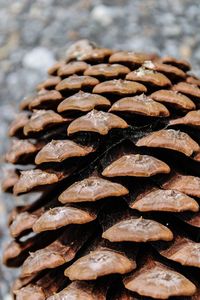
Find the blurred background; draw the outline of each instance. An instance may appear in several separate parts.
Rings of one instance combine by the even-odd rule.
[[[34,90],[35,85],[45,78],[47,68],[52,65],[57,58],[63,56],[68,45],[77,40],[84,38],[94,41],[102,46],[139,51],[157,52],[187,59],[192,63],[195,74],[200,75],[200,0],[194,0],[14,0],[0,0],[0,145],[1,165],[0,180],[3,176],[3,173],[7,167],[3,162],[3,154],[8,146],[7,135],[7,126],[16,114],[19,101]],[[6,211],[10,210],[16,199],[0,193],[0,249],[7,242],[6,217]],[[10,300],[8,289],[14,273],[0,265],[0,300]]]

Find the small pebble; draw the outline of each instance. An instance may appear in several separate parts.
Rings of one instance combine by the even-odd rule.
[[[46,48],[42,47],[36,47],[26,54],[23,59],[23,66],[29,68],[41,71],[42,72],[46,72],[49,67],[55,63],[55,61],[54,56],[52,52]]]
[[[112,24],[113,20],[112,13],[112,9],[104,5],[97,5],[99,6],[95,6],[92,11],[91,14],[92,19],[99,23],[103,26],[107,26],[111,24]]]

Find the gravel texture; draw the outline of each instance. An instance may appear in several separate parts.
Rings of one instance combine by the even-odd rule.
[[[45,73],[48,67],[53,64],[57,56],[63,56],[68,45],[81,38],[87,38],[103,46],[140,51],[153,51],[163,54],[167,54],[188,59],[193,65],[195,74],[200,75],[200,0],[194,0],[79,0],[4,0],[0,0],[0,118],[1,122],[0,131],[0,142],[1,165],[3,172],[0,172],[0,179],[2,179],[4,171],[7,167],[3,162],[3,155],[8,145],[6,134],[8,125],[15,115],[19,101],[26,95],[32,92],[35,85],[45,78]],[[6,211],[10,210],[14,202],[19,201],[1,193],[0,198],[0,248],[7,242],[6,217]],[[12,299],[8,291],[13,274],[7,269],[0,266],[0,299],[5,300]]]

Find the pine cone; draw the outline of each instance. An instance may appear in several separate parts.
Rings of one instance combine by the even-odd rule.
[[[199,209],[200,187],[200,109],[200,79],[188,73],[190,66],[187,62],[169,57],[161,58],[154,54],[137,53],[98,48],[93,44],[86,41],[80,41],[68,49],[66,59],[54,65],[49,71],[50,78],[37,86],[38,93],[23,100],[20,106],[21,112],[11,125],[9,133],[14,139],[13,144],[6,156],[8,162],[17,165],[3,184],[4,190],[19,195],[36,191],[39,197],[26,205],[16,207],[11,213],[9,219],[10,233],[13,240],[4,252],[4,263],[8,266],[21,268],[20,276],[13,285],[13,292],[17,300],[52,300],[71,299],[75,300],[114,299],[200,299],[200,220]]]

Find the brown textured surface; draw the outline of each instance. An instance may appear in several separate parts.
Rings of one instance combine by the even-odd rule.
[[[191,156],[194,152],[198,152],[199,150],[199,146],[195,141],[190,138],[190,136],[183,132],[174,130],[172,129],[168,129],[170,130],[162,130],[155,132],[154,132],[138,141],[136,144],[138,146],[152,147],[159,148],[165,148],[177,151],[182,153],[188,156]]]
[[[116,224],[103,233],[102,237],[112,242],[120,242],[125,241],[138,242],[142,242],[162,240],[169,241],[173,239],[173,235],[171,231],[166,227],[152,220],[145,219],[141,217],[142,218],[137,218],[127,219]]]
[[[57,171],[57,172],[49,170],[33,169],[34,170],[21,171],[18,181],[14,184],[13,191],[16,195],[29,192],[30,191],[35,188],[39,188],[42,186],[50,185],[58,182],[69,175],[71,171],[65,173],[64,171]]]
[[[111,63],[124,63],[129,64],[134,67],[138,65],[142,65],[144,61],[145,61],[151,58],[150,55],[142,53],[138,53],[125,51],[120,51],[115,53],[110,56],[109,61]]]
[[[55,207],[46,212],[34,223],[33,227],[33,231],[38,233],[44,231],[50,230],[54,230],[58,228],[63,227],[70,224],[84,224],[92,221],[96,218],[94,214],[90,214],[87,212],[80,209],[75,208],[71,207]]]
[[[185,60],[181,59],[177,59],[173,57],[169,56],[166,56],[162,58],[159,60],[163,63],[178,67],[179,68],[185,71],[186,71],[190,70],[191,66],[190,66],[189,62],[188,62]]]
[[[70,135],[79,132],[84,131],[91,132],[89,131],[96,132],[102,135],[106,135],[109,131],[110,130],[114,128],[126,128],[129,126],[128,125],[123,119],[113,114],[100,111],[93,110],[86,115],[76,119],[70,124],[67,131],[69,136]]]
[[[159,160],[151,156],[137,154],[135,155],[131,154],[129,155],[125,155],[123,156],[119,159],[115,161],[110,165],[106,167],[107,168],[103,171],[102,175],[106,177],[125,176],[145,177],[149,177],[160,173],[169,173],[170,169],[167,164],[166,164]]]
[[[196,110],[198,111],[193,111],[189,112],[183,117],[175,119],[170,121],[170,125],[185,125],[197,127],[200,127],[200,110]]]
[[[94,148],[90,147],[84,147],[75,143],[75,142],[68,140],[52,140],[52,141],[45,145],[36,156],[35,161],[36,164],[40,164],[46,162],[61,162],[66,159],[72,157],[78,157],[85,156],[92,152]]]
[[[74,61],[76,62],[69,62],[71,63],[61,65],[57,71],[58,75],[62,77],[69,76],[75,74],[83,74],[83,72],[87,69],[88,65],[87,63],[83,62],[78,62]],[[86,74],[84,75],[88,75],[90,74]]]
[[[16,293],[16,300],[24,300],[28,299],[33,300],[43,300],[45,299],[45,295],[42,289],[36,286],[30,285],[28,286],[23,288]]]
[[[98,84],[99,82],[98,80],[92,77],[88,76],[81,76],[73,75],[69,77],[64,79],[56,85],[56,90],[61,91],[74,90],[78,90],[84,88],[84,86],[88,87],[92,87]]]
[[[84,75],[87,75],[96,77],[115,78],[122,76],[122,77],[126,75],[126,74],[130,72],[130,69],[122,65],[118,64],[100,64],[98,65],[90,66],[85,70]]]
[[[19,131],[23,131],[24,126],[26,125],[29,120],[28,115],[27,113],[23,112],[18,115],[17,116],[15,120],[11,123],[9,130],[9,132],[8,132],[10,136],[14,136],[18,134]]]
[[[137,94],[143,92],[147,91],[146,90],[145,86],[141,84],[136,82],[132,82],[127,80],[116,79],[114,80],[106,81],[102,83],[99,83],[93,90],[94,93],[101,94],[105,93],[116,94],[121,96],[133,94]]]
[[[2,184],[2,190],[6,192],[8,192],[12,191],[14,186],[17,182],[19,178],[18,174],[14,171],[16,170],[11,169],[6,172],[6,176],[3,181]]]
[[[81,111],[86,112],[91,110],[97,107],[108,107],[111,105],[109,100],[104,97],[103,96],[89,93],[84,93],[83,91],[79,91],[79,92],[67,98],[61,102],[57,109],[59,113],[60,112],[61,113],[69,111]]]
[[[132,202],[131,208],[136,209],[140,211],[146,212],[147,211],[168,211],[172,212],[191,211],[195,212],[199,211],[199,206],[197,202],[192,198],[186,195],[175,190],[167,190],[155,189],[155,190],[145,193],[140,194],[133,203]]]
[[[200,247],[199,243],[196,243],[192,241],[182,238],[179,239],[176,239],[172,246],[168,249],[160,252],[163,256],[167,257],[168,259],[176,261],[185,266],[191,266],[199,268],[200,266]]]
[[[151,61],[145,61],[143,65],[146,68],[152,70],[157,71],[166,75],[167,76],[174,78],[185,78],[186,76],[185,72],[178,68],[174,66],[165,64],[163,63],[156,62],[156,60],[153,64]]]
[[[131,80],[140,82],[152,85],[158,87],[162,87],[169,86],[171,85],[171,81],[164,75],[158,72],[146,69],[143,67],[142,67],[137,70],[129,73],[126,77],[127,80]]]
[[[60,300],[64,299],[83,300],[94,300],[98,299],[101,300],[105,300],[106,298],[105,291],[97,288],[95,290],[95,286],[92,285],[85,282],[78,282],[78,281],[72,283],[64,289],[58,293],[46,299],[49,300]]]
[[[152,100],[151,98],[143,94],[138,96],[132,97],[126,97],[121,99],[113,104],[110,110],[110,111],[117,112],[123,112],[142,115],[157,117],[162,117],[162,116],[166,117],[170,114],[167,108],[163,105],[157,102]]]
[[[96,279],[101,276],[111,274],[117,274],[115,273],[123,274],[128,273],[133,270],[136,266],[134,261],[129,260],[126,256],[121,253],[116,252],[109,249],[104,248],[91,252],[88,255],[84,256],[78,260],[68,268],[65,271],[65,276],[69,277],[71,281],[72,280],[92,280]]]
[[[174,85],[172,89],[175,91],[179,92],[183,94],[187,94],[185,95],[192,97],[200,98],[200,90],[198,86],[193,84],[190,84],[185,82],[181,82],[179,83],[175,85]]]
[[[34,144],[27,140],[13,140],[13,142],[11,146],[9,151],[7,153],[5,159],[6,157],[7,162],[15,164],[16,163],[22,163],[24,159],[25,163],[26,162],[32,159],[30,158],[37,153],[40,149],[43,146],[39,144]]]
[[[93,231],[91,228],[86,225],[86,227],[83,226],[79,227],[68,227],[63,234],[62,234],[54,241],[50,244],[44,248],[31,253],[24,262],[22,266],[21,273],[22,278],[29,276],[32,276],[43,270],[49,269],[53,269],[66,263],[72,260],[75,256],[79,250],[90,237]]]
[[[85,41],[74,45],[67,51],[66,58],[48,70],[51,77],[38,86],[39,92],[23,101],[21,107],[23,111],[11,126],[9,134],[18,140],[5,157],[8,161],[16,164],[21,163],[4,182],[4,189],[17,195],[42,190],[42,195],[29,205],[19,206],[11,214],[9,221],[10,233],[13,239],[10,245],[5,249],[4,263],[10,266],[22,266],[21,273],[13,288],[17,300],[33,299],[46,300],[69,299],[98,299],[145,300],[151,297],[157,299],[171,299],[175,296],[182,300],[197,300],[199,296],[199,233],[200,225],[199,204],[200,192],[199,149],[200,140],[199,129],[199,79],[188,74],[189,66],[187,62],[168,57],[160,58],[156,55],[96,48],[95,44]]]
[[[151,95],[152,99],[159,102],[168,104],[178,109],[184,109],[190,110],[195,109],[195,105],[191,100],[191,99],[184,95],[175,91],[167,90],[158,90]]]
[[[104,198],[116,196],[123,196],[127,194],[128,194],[128,190],[120,184],[112,182],[96,176],[92,176],[90,177],[78,182],[76,182],[62,193],[59,197],[59,201],[63,203],[72,202],[96,201]]]
[[[174,271],[169,269],[163,265],[154,263],[154,265],[147,265],[143,268],[138,271],[131,277],[125,280],[125,285],[129,290],[138,292],[141,295],[146,296],[150,296],[153,298],[167,299],[170,296],[192,296],[196,290],[195,285],[190,282],[190,281],[180,274]]]
[[[54,88],[61,80],[59,76],[56,77],[50,77],[46,80],[38,85],[37,88],[39,91],[44,89],[48,89],[46,90]]]
[[[62,124],[67,122],[70,120],[65,119],[58,114],[56,113],[52,110],[36,110],[38,111],[34,111],[34,112],[29,120],[24,127],[24,134],[27,136],[32,133],[36,133],[44,130],[46,127],[51,126],[57,124]]]
[[[11,236],[15,238],[16,237],[18,236],[24,231],[32,228],[33,224],[35,223],[38,218],[37,214],[30,214],[27,212],[23,212],[15,215],[13,222],[10,225],[10,232]]]
[[[57,91],[53,90],[47,91],[49,90],[42,90],[39,94],[38,92],[38,96],[33,97],[33,98],[29,104],[29,108],[32,109],[37,109],[43,107],[41,106],[53,105],[53,104],[55,105],[62,101],[62,95]]]
[[[163,188],[166,189],[171,189],[179,191],[192,196],[200,197],[200,178],[198,177],[182,175],[179,174],[174,176],[168,181],[167,181],[163,184]]]

